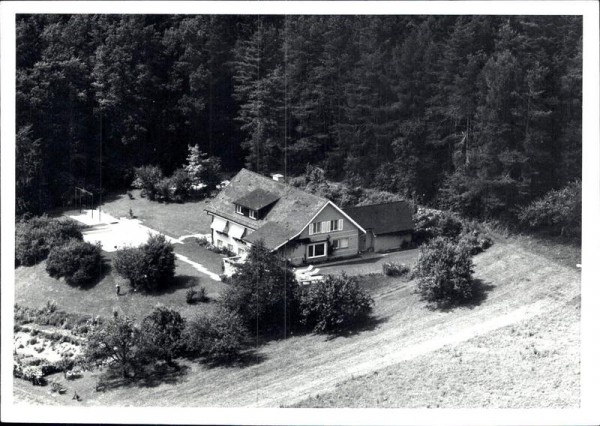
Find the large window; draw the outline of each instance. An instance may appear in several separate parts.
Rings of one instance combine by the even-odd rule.
[[[326,256],[326,242],[321,242],[323,243],[317,243],[308,245],[307,250],[307,256],[309,259],[312,258],[322,257]]]
[[[332,232],[333,231],[339,231],[343,230],[343,219],[336,219],[336,220],[316,222],[312,223],[309,227],[309,235]]]

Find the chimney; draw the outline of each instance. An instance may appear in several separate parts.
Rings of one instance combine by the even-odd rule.
[[[284,176],[281,174],[273,174],[272,176],[273,180],[280,182],[283,182],[284,180]]]

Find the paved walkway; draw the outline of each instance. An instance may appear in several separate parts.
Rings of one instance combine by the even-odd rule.
[[[202,273],[209,276],[212,279],[216,281],[221,281],[221,279],[219,275],[212,272],[202,265],[198,263],[194,262],[187,257],[183,255],[176,253],[175,256],[180,260],[191,265],[193,268]]]

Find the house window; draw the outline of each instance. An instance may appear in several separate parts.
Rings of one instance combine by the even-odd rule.
[[[234,248],[232,244],[228,244],[228,249],[230,252],[234,252],[233,251]]]
[[[321,222],[315,222],[311,224],[309,228],[309,235],[312,235],[317,234],[321,232]]]
[[[339,231],[343,230],[343,219],[336,219],[338,220],[334,220],[330,221],[330,230],[333,231]]]
[[[326,242],[321,242],[323,243],[317,243],[308,245],[307,250],[307,258],[313,258],[322,257],[326,256]]]
[[[243,210],[242,206],[238,205],[236,205],[236,213],[243,215]]]
[[[343,219],[336,219],[336,220],[317,222],[312,223],[309,227],[309,235],[312,235],[322,233],[326,233],[334,231],[341,231],[343,228]]]
[[[255,210],[249,210],[249,216],[250,218],[255,220],[257,219],[257,215]]]
[[[336,239],[332,240],[332,248],[335,249],[339,249],[348,248],[349,246],[349,239],[347,238],[343,238],[339,239]]]
[[[217,247],[222,247],[223,245],[223,241],[218,239],[217,240]]]

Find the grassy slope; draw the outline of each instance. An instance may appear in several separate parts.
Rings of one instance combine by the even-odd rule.
[[[346,381],[337,385],[335,390],[321,395],[317,394],[295,405],[295,407],[328,408],[344,407],[409,408],[436,408],[440,407],[473,408],[484,406],[488,408],[517,408],[576,407],[579,403],[579,321],[580,307],[579,300],[574,299],[572,303],[545,313],[543,319],[538,317],[509,326],[459,344],[447,346],[426,356],[403,362],[367,375]]]
[[[443,312],[428,310],[411,290],[414,284],[388,278],[370,278],[376,304],[376,320],[372,327],[353,335],[331,339],[317,335],[297,336],[258,347],[254,358],[244,367],[213,367],[182,361],[185,375],[164,377],[161,381],[141,385],[134,390],[131,386],[119,387],[103,393],[95,393],[90,385],[91,377],[68,384],[84,397],[83,405],[244,406],[349,406],[375,405],[394,406],[490,406],[519,407],[527,404],[531,406],[575,406],[579,399],[579,345],[577,301],[581,276],[576,268],[567,267],[525,250],[513,243],[502,243],[476,257],[476,274],[488,286],[487,297],[480,305]],[[15,381],[15,395],[18,399],[57,404],[42,388],[35,388],[21,381]],[[67,397],[57,403],[70,404]]]

